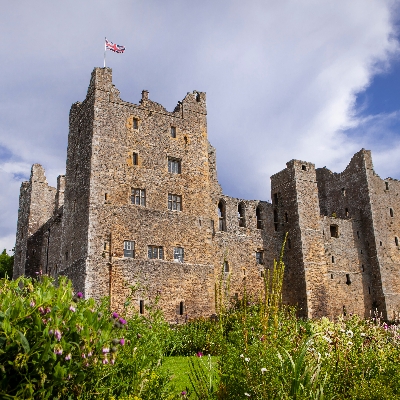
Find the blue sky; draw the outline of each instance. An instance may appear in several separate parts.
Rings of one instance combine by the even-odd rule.
[[[101,0],[58,2],[51,0],[20,0],[3,4],[0,16],[0,34],[7,47],[2,53],[0,81],[0,248],[12,249],[15,239],[19,189],[22,181],[28,179],[32,163],[40,163],[44,166],[49,183],[55,186],[57,175],[64,173],[68,130],[68,116],[71,103],[84,100],[92,69],[103,64],[104,37],[126,47],[125,54],[107,53],[107,63],[113,70],[113,80],[123,100],[138,103],[143,89],[149,90],[151,99],[171,110],[190,90],[207,91],[208,125],[209,140],[217,149],[218,177],[226,194],[240,198],[269,200],[270,176],[284,168],[287,161],[297,159],[313,162],[318,167],[326,166],[337,173],[343,170],[353,154],[363,147],[371,150],[376,171],[381,177],[400,178],[400,111],[399,2],[391,0],[279,0],[254,0],[246,2],[234,0],[191,2],[184,0],[116,0],[112,2]]]

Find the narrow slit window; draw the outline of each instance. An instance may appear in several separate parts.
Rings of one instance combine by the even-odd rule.
[[[331,274],[331,279],[333,279],[333,274]]]
[[[275,208],[274,213],[274,225],[275,231],[278,231],[279,220],[278,216],[278,212]]]
[[[359,240],[360,236],[359,231],[357,231],[357,237]]]
[[[348,208],[345,208],[345,216],[348,217],[349,216],[349,212]]]
[[[368,289],[368,293],[371,294],[371,291],[369,286]]]
[[[343,197],[347,196],[346,195],[346,189],[344,188],[342,188],[341,191]]]
[[[277,205],[278,205],[278,201],[279,201],[278,197],[278,193],[274,193],[274,204]]]
[[[395,242],[396,246],[399,246],[399,242],[398,237],[395,237]]]
[[[260,207],[257,207],[256,210],[256,215],[257,229],[262,229],[263,227],[261,215],[261,211]]]
[[[348,285],[352,284],[351,283],[350,275],[348,274],[346,274],[346,284]]]
[[[333,255],[331,258],[332,263],[335,263],[335,259]]]
[[[389,190],[389,182],[385,182],[385,190]]]
[[[218,230],[221,231],[226,231],[225,208],[225,202],[222,200],[220,200],[218,204],[218,213],[219,225]]]
[[[132,161],[133,165],[138,165],[138,153],[134,152],[132,154]]]
[[[256,254],[256,263],[260,265],[262,265],[264,263],[263,258],[263,251],[257,251]]]
[[[224,273],[229,273],[229,265],[228,261],[225,260],[223,264],[224,268]]]
[[[176,138],[176,128],[175,126],[171,126],[170,130],[170,134],[172,138]]]
[[[289,213],[285,212],[285,222],[288,223],[289,221],[288,214]]]
[[[135,242],[133,241],[124,241],[124,248],[123,246],[124,256],[126,258],[134,258],[135,254]]]
[[[108,199],[108,193],[105,193],[104,196],[104,200],[107,201]]]
[[[393,217],[394,216],[394,212],[392,208],[389,209],[390,213],[390,217]]]
[[[182,300],[179,305],[179,315],[183,315],[184,313],[184,303]]]
[[[142,314],[143,316],[145,308],[144,305],[144,300],[140,300],[139,305],[139,310],[140,314]]]
[[[132,187],[131,194],[131,204],[146,206],[146,193],[145,189],[133,188]]]
[[[304,171],[308,170],[307,169],[306,165],[302,165],[302,170]]]
[[[174,194],[169,193],[168,196],[168,208],[169,210],[178,211],[182,211],[182,196]]]
[[[133,121],[133,129],[138,129],[138,120],[137,118],[133,118],[132,123]]]
[[[238,221],[239,227],[245,227],[245,208],[243,203],[239,203],[238,206]]]

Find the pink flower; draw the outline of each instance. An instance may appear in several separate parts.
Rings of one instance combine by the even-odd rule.
[[[82,355],[81,355],[84,360],[86,357],[86,356],[83,352]]]
[[[121,338],[119,342],[122,347],[125,343],[125,339],[123,338]]]
[[[111,360],[111,364],[114,365],[115,364],[115,360],[113,357]]]
[[[119,318],[119,322],[123,325],[125,325],[127,322],[125,319],[121,318]]]
[[[71,360],[72,356],[70,352],[69,355],[68,353],[65,357],[66,362],[67,361]]]
[[[62,355],[63,351],[63,349],[59,346],[55,346],[53,352],[57,355]]]
[[[77,298],[81,299],[83,296],[82,292],[79,292],[76,294]]]
[[[203,355],[203,353],[199,351],[199,352],[196,353],[197,358],[198,357],[202,357]]]
[[[30,303],[30,307],[35,307],[35,302],[33,299]]]
[[[45,313],[44,309],[42,308],[44,307],[39,307],[38,310],[42,315]]]
[[[73,308],[72,304],[69,308],[70,311],[75,312],[76,310],[74,306]]]
[[[57,329],[56,329],[54,333],[55,336],[58,341],[60,341],[62,336],[61,332]]]
[[[106,358],[105,357],[102,361],[103,364],[108,364],[108,359]]]
[[[112,317],[116,319],[117,318],[120,316],[115,312],[113,312],[112,315]]]
[[[109,353],[109,348],[106,348],[106,347],[102,349],[103,354]]]

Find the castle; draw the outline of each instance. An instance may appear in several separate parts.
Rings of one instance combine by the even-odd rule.
[[[217,179],[215,150],[207,140],[206,94],[195,91],[189,94],[170,112],[149,98],[148,91],[143,91],[139,105],[122,101],[119,92],[112,83],[111,68],[94,68],[85,101],[73,104],[70,111],[66,175],[58,177],[57,188],[49,187],[41,164],[33,164],[30,180],[21,184],[15,252],[14,278],[23,275],[33,276],[40,271],[55,277],[65,275],[71,279],[76,290],[88,297],[110,296],[113,307],[118,308],[130,292],[130,285],[141,284],[134,300],[139,313],[146,314],[146,304],[158,295],[160,305],[169,320],[181,322],[188,318],[207,316],[215,312],[215,284],[221,274],[230,280],[230,296],[241,297],[244,289],[256,295],[263,289],[263,275],[278,255],[284,236],[288,232],[284,258],[286,266],[283,289],[283,302],[298,306],[300,315],[307,317],[336,316],[345,311],[367,316],[375,307],[389,319],[400,310],[400,210],[399,204],[400,182],[390,178],[383,180],[374,172],[370,151],[363,149],[355,154],[343,173],[333,173],[325,168],[316,169],[312,163],[295,160],[288,162],[286,168],[271,177],[271,202],[241,200],[224,195]]]

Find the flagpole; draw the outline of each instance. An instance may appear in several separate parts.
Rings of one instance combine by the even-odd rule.
[[[105,36],[104,49],[104,69],[106,66],[106,38]]]

